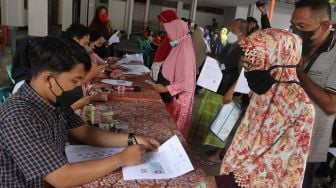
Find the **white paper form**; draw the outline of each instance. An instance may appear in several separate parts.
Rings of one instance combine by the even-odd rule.
[[[146,74],[150,72],[150,68],[149,70],[146,66],[142,65],[120,65],[128,69],[129,70],[123,73],[126,74],[130,74],[141,75]]]
[[[105,158],[116,154],[125,149],[123,148],[104,148],[91,146],[85,145],[67,145],[65,148],[65,152],[68,160],[70,163],[84,161],[91,160],[95,160]]]
[[[234,92],[236,92],[244,94],[248,94],[250,92],[250,88],[249,88],[247,80],[244,75],[244,68],[243,68],[238,79],[237,83],[235,87]]]
[[[102,79],[101,82],[104,83],[113,85],[124,86],[132,86],[132,82],[130,81],[122,80],[106,79]]]
[[[124,167],[122,168],[124,180],[145,179],[168,179],[180,176],[190,171],[194,170],[189,158],[177,136],[175,135],[168,140],[159,147],[157,152],[149,152],[145,154],[144,163],[137,165]]]
[[[198,79],[196,84],[204,88],[205,88],[214,92],[218,92],[217,91],[222,79],[222,73],[218,63],[214,58],[208,57],[207,57]]]
[[[119,30],[115,32],[109,39],[108,44],[110,45],[114,43],[119,43],[120,41],[118,35],[120,31]]]
[[[334,156],[336,156],[336,148],[334,148],[330,147],[329,149],[329,153],[330,153]]]
[[[141,53],[137,54],[126,54],[126,58],[132,61],[133,61],[143,62],[143,54]]]
[[[117,65],[126,64],[132,62],[130,61],[142,62],[143,64],[143,54],[142,53],[138,54],[127,54],[124,56],[125,57],[116,62]]]

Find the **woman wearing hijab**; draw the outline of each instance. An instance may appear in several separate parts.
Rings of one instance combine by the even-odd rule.
[[[195,89],[196,61],[192,42],[187,23],[179,19],[176,19],[172,21],[163,23],[163,25],[170,41],[172,48],[169,54],[162,64],[162,76],[169,81],[169,85],[165,86],[158,84],[153,88],[161,93],[168,92],[172,97],[172,101],[167,104],[167,108],[175,122],[185,138],[187,138],[188,129],[192,111],[192,107]],[[167,21],[167,19],[160,14],[159,17],[163,21]]]
[[[203,28],[199,27],[197,27],[194,31],[192,35],[192,40],[195,52],[196,62],[196,75],[198,75],[201,67],[202,66],[205,59],[205,55],[207,52],[207,46],[205,41],[203,37],[204,33]]]
[[[258,30],[239,43],[245,54],[242,59],[246,77],[250,88],[253,92],[248,109],[223,160],[220,172],[225,175],[216,177],[218,187],[250,187],[302,187],[303,180],[309,148],[315,113],[314,108],[307,95],[299,84],[299,80],[296,73],[296,67],[300,61],[301,53],[301,39],[297,36],[284,30],[276,29]]]
[[[162,40],[162,42],[158,48],[155,55],[151,69],[151,71],[150,75],[154,81],[158,81],[158,75],[162,64],[169,54],[172,48],[170,45],[170,40],[168,37],[164,37]],[[179,18],[173,10],[165,10],[167,11],[163,11],[157,16],[160,23],[161,24],[168,23]]]

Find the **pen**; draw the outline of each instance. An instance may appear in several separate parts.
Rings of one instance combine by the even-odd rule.
[[[136,144],[138,144],[135,134],[133,137]]]

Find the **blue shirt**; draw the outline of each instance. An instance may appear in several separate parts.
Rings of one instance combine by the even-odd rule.
[[[64,152],[65,144],[68,139],[69,129],[76,128],[85,124],[83,120],[70,109],[56,107],[47,102],[36,93],[28,84],[24,84],[17,92],[5,101],[0,107],[0,187],[44,187],[44,181],[42,177],[68,163]]]

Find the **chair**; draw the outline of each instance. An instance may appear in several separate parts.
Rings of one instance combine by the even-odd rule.
[[[1,87],[0,90],[0,104],[4,102],[11,94],[13,89],[13,86],[4,86],[6,87]]]
[[[136,38],[137,43],[138,51],[143,54],[144,63],[147,67],[151,68],[151,66],[153,59],[154,55],[153,54],[154,50],[152,49],[150,44],[147,40],[143,40],[137,37]]]
[[[12,77],[12,72],[11,74],[12,69],[12,65],[8,65],[7,64],[6,69],[8,76],[14,85],[15,83],[15,82],[13,78]]]

